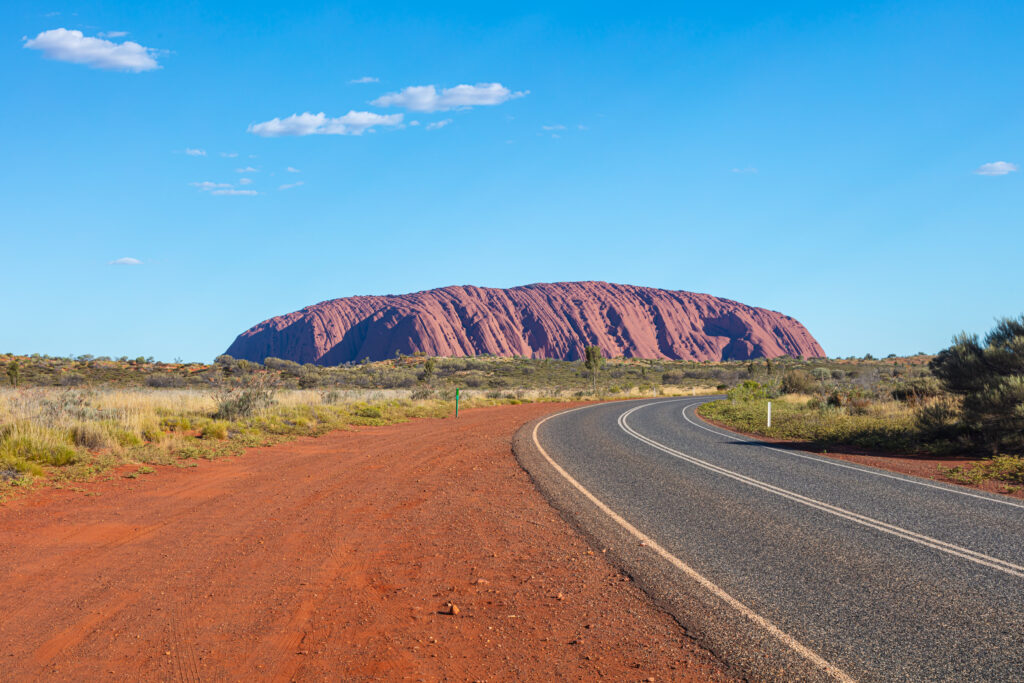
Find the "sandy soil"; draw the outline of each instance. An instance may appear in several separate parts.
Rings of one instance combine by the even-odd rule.
[[[511,437],[520,424],[565,406],[542,404],[472,410],[455,420],[425,420],[301,440],[186,469],[163,467],[153,474],[83,485],[85,492],[43,490],[0,508],[0,679],[119,680],[595,680],[726,680],[722,667],[585,542],[544,502],[510,452]]]

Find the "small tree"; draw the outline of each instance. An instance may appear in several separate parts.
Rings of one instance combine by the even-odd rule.
[[[12,360],[8,363],[6,371],[10,382],[13,387],[17,388],[20,377],[20,370],[18,360],[12,358]]]
[[[930,363],[930,368],[946,390],[962,399],[960,425],[965,434],[973,441],[995,452],[1001,449],[1024,452],[1024,315],[1016,319],[1004,318],[986,335],[982,345],[977,335],[970,335],[964,332],[954,337],[950,347],[941,351]]]
[[[429,383],[434,373],[436,365],[435,359],[431,357],[426,359],[423,370],[422,377],[423,381]]]
[[[601,350],[597,345],[586,346],[584,350],[585,354],[585,366],[591,373],[593,383],[594,393],[596,396],[597,390],[597,372],[603,360]]]

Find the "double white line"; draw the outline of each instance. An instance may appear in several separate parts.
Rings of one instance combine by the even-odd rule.
[[[618,419],[619,427],[629,435],[658,450],[697,466],[762,490],[821,511],[885,533],[893,535],[1002,572],[1020,578],[1024,578],[1024,566],[1022,566],[884,522],[766,483],[684,453],[647,437],[629,426],[625,420],[628,416],[649,404],[645,404],[631,409],[621,414]]]
[[[587,406],[555,414],[541,420],[535,426],[532,433],[533,441],[538,451],[550,466],[603,513],[654,552],[746,618],[766,631],[772,636],[833,679],[841,683],[855,683],[853,678],[765,618],[755,612],[668,551],[654,540],[632,525],[584,487],[563,468],[553,460],[540,443],[537,430],[549,419],[594,406]]]

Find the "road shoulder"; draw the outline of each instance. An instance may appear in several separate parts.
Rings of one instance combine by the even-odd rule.
[[[693,641],[720,657],[732,676],[752,680],[824,681],[833,679],[782,643],[763,628],[711,593],[707,588],[672,565],[601,510],[551,465],[538,448],[534,437],[536,428],[549,417],[544,415],[528,423],[518,430],[513,441],[513,449],[520,464],[529,474],[538,489],[564,519],[593,545],[616,567],[635,582],[659,608],[670,614]],[[621,405],[624,411],[636,403],[632,401]],[[616,511],[628,521],[628,512]],[[557,454],[549,451],[549,456],[557,462]]]

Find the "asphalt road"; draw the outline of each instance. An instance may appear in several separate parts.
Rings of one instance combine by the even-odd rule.
[[[695,416],[701,398],[634,401],[595,405],[563,413],[526,425],[516,437],[515,453],[550,500],[692,634],[743,675],[762,680],[967,681],[1024,681],[1024,507],[1019,501],[795,451],[785,451],[711,427]]]

